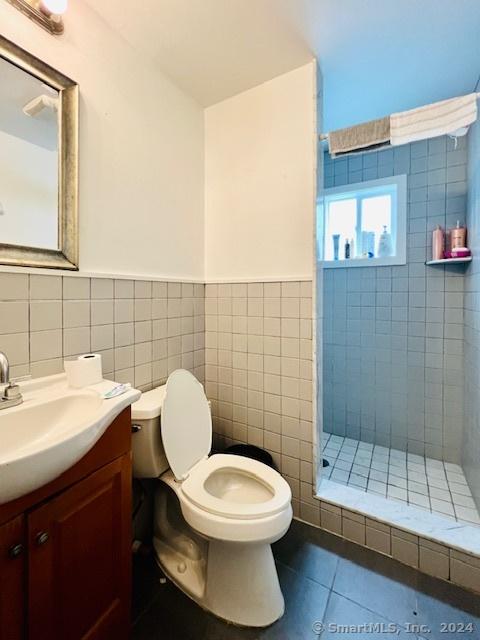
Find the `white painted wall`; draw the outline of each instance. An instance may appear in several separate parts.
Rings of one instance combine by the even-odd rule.
[[[3,1],[0,5],[0,21],[3,35],[80,83],[81,96],[80,141],[80,267],[82,271],[184,278],[202,278],[204,266],[203,158],[204,160],[203,109],[110,30],[100,17],[83,2],[71,2],[67,13],[65,34],[59,38],[51,36]]]
[[[54,249],[58,248],[58,153],[4,132],[0,130],[0,203],[3,213],[0,212],[0,243]]]
[[[316,139],[316,62],[312,62],[208,108],[205,112],[205,254],[207,281],[217,281],[311,278],[313,265],[313,222],[315,197]]]

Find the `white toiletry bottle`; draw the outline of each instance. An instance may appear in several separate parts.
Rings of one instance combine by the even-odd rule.
[[[336,262],[339,258],[339,247],[340,235],[338,234],[334,234],[332,235],[333,243],[333,249],[334,259]]]
[[[380,235],[378,247],[378,257],[387,257],[391,256],[392,250],[391,235],[387,231],[387,227],[388,226],[384,225],[382,234]]]

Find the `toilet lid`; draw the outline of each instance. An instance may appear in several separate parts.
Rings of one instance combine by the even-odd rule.
[[[169,465],[177,480],[183,480],[194,465],[210,453],[212,441],[212,425],[210,409],[203,387],[189,371],[180,369],[173,372],[167,380],[165,397],[163,403],[161,419],[161,430],[164,449]]]

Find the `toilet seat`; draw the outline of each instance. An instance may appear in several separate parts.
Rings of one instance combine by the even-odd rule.
[[[185,520],[194,531],[208,538],[230,543],[271,543],[278,539],[285,533],[289,526],[292,518],[292,507],[289,501],[284,508],[272,513],[250,517],[235,517],[232,509],[229,515],[216,514],[197,504],[187,496],[184,490],[185,480],[180,482],[176,480],[172,470],[167,470],[160,478],[162,482],[171,488],[177,497],[182,514]],[[286,482],[287,492],[290,496],[290,488]]]
[[[215,454],[209,458],[201,461],[195,465],[181,485],[182,493],[199,508],[211,514],[240,520],[270,517],[286,509],[291,501],[291,491],[287,482],[273,469],[257,461],[241,456],[222,454]]]
[[[212,428],[210,408],[202,386],[189,371],[178,369],[169,376],[166,386],[162,409],[162,438],[166,457],[175,478],[181,498],[203,514],[201,518],[216,517],[239,521],[270,518],[290,508],[291,492],[289,485],[278,472],[260,462],[241,456],[218,454],[208,457],[211,448]]]

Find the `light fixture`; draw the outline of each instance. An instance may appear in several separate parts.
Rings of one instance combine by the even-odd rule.
[[[51,15],[62,15],[66,12],[68,5],[68,0],[41,0],[41,10],[44,9]]]
[[[6,0],[13,6],[50,33],[56,35],[62,34],[64,30],[64,24],[61,16],[66,12],[68,4],[68,0]]]

